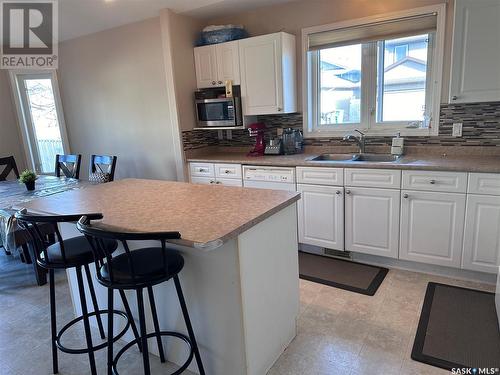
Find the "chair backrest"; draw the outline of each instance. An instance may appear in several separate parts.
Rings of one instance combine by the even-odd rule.
[[[61,177],[61,171],[65,177],[79,179],[80,170],[81,162],[81,154],[75,155],[62,155],[56,154],[55,170],[55,174],[57,177]]]
[[[119,232],[109,231],[91,224],[91,220],[96,220],[88,216],[82,216],[77,225],[78,230],[86,236],[91,246],[96,264],[97,276],[101,282],[115,284],[116,282],[112,267],[107,267],[109,279],[102,278],[101,269],[105,260],[107,264],[111,264],[113,260],[113,252],[107,249],[103,240],[116,240],[121,242],[127,258],[128,272],[134,282],[141,276],[134,267],[134,262],[131,254],[132,252],[129,246],[129,241],[143,241],[156,240],[161,242],[161,246],[163,250],[162,255],[163,268],[166,274],[168,269],[167,265],[166,250],[166,240],[177,239],[181,238],[180,233],[175,231],[167,232],[153,232],[149,233],[133,232]],[[104,253],[105,257],[101,257]]]
[[[91,155],[89,173],[89,175],[97,173],[104,173],[109,175],[108,181],[110,182],[114,180],[115,168],[116,168],[117,156],[97,155]]]
[[[0,160],[0,181],[5,181],[10,173],[13,172],[17,179],[18,178],[20,177],[19,173],[15,160],[13,156],[9,156],[7,157],[1,157]],[[3,170],[2,169],[1,171],[2,167],[4,167]]]
[[[25,210],[21,210],[15,214],[17,221],[21,227],[26,230],[30,244],[34,247],[37,263],[47,268],[67,268],[72,266],[68,261],[62,237],[58,227],[58,223],[69,222],[77,222],[83,215],[38,215],[29,213]],[[52,262],[48,255],[47,248],[52,244],[48,242],[46,237],[47,229],[42,230],[39,226],[43,224],[51,226],[53,231],[56,235],[56,239],[59,244],[62,261]],[[103,215],[99,213],[86,214],[86,217],[95,220],[103,219]]]

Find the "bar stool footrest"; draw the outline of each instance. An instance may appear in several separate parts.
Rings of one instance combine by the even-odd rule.
[[[178,375],[183,373],[187,368],[192,361],[194,354],[193,347],[190,339],[185,335],[178,332],[170,331],[160,331],[159,334],[161,336],[167,336],[176,337],[182,340],[186,343],[189,348],[189,355],[187,359],[183,365],[177,370],[169,375]],[[122,348],[116,355],[113,361],[112,369],[114,375],[119,375],[116,367],[121,356],[131,347],[135,345],[140,341],[142,337],[140,337],[131,341]],[[154,332],[146,335],[146,338],[156,338],[157,334]]]
[[[60,341],[64,333],[71,327],[75,324],[83,320],[83,315],[81,315],[67,323],[58,333],[56,337],[56,347],[63,352],[71,354],[85,354],[90,352],[90,351],[94,352],[107,347],[108,343],[107,340],[104,342],[91,348],[82,348],[80,349],[68,348],[62,345]],[[125,319],[126,323],[125,327],[113,338],[113,342],[115,342],[121,338],[126,332],[130,326],[130,322],[126,313],[118,310],[113,310],[111,315],[117,315],[122,317]],[[98,310],[99,314],[109,314],[109,310],[105,309],[103,310]],[[95,311],[88,314],[89,317],[98,315]]]

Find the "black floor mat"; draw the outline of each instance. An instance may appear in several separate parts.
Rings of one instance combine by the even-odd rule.
[[[417,361],[450,370],[454,368],[464,368],[477,369],[471,374],[479,374],[481,369],[485,368],[498,370],[500,366],[500,332],[495,303],[495,294],[487,292],[436,283],[429,283],[426,294],[415,339],[411,357]],[[487,372],[494,374],[499,372]]]

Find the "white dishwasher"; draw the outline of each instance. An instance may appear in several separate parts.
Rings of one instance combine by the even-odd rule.
[[[287,167],[249,166],[243,166],[243,183],[244,187],[279,190],[296,191],[295,174],[295,168]]]

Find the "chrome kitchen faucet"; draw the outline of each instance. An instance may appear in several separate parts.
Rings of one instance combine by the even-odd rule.
[[[355,129],[355,132],[359,133],[359,136],[355,136],[357,135],[351,133],[347,134],[343,137],[343,141],[348,141],[352,140],[356,142],[359,147],[359,151],[361,154],[365,153],[365,134],[357,129]]]

